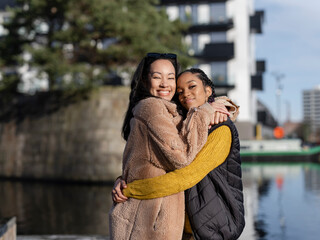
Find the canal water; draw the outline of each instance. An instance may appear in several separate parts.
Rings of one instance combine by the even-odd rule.
[[[246,226],[240,240],[313,240],[320,239],[320,164],[243,164],[243,177],[246,217]],[[0,217],[6,217],[17,216],[18,231],[19,235],[75,234],[80,235],[108,235],[108,212],[112,204],[110,196],[111,186],[100,185],[61,184],[9,181],[0,180]]]

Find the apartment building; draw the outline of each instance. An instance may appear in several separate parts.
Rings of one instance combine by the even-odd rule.
[[[240,106],[240,114],[236,124],[238,128],[241,139],[255,139],[255,128],[258,121],[258,106],[256,92],[263,90],[263,74],[265,70],[265,60],[255,60],[255,34],[262,34],[262,25],[264,18],[264,12],[254,10],[254,0],[201,0],[197,1],[193,0],[162,0],[161,5],[165,8],[168,15],[171,20],[179,19],[190,24],[189,30],[185,37],[186,41],[190,47],[189,54],[197,58],[197,63],[195,67],[198,67],[205,71],[213,80],[216,88],[217,95],[227,95]]]
[[[320,138],[320,85],[319,85],[314,88],[310,90],[304,90],[303,93],[303,107],[304,121],[310,126],[311,134],[315,137]]]

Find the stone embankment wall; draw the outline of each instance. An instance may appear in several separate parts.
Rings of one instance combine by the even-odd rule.
[[[125,87],[105,87],[91,92],[88,99],[79,101],[59,108],[51,113],[23,116],[18,120],[14,118],[0,122],[0,177],[28,178],[35,179],[60,180],[93,181],[113,181],[121,172],[121,160],[125,142],[121,136],[121,130],[123,118],[127,107],[128,101],[129,89]]]
[[[16,240],[16,234],[17,230],[16,223],[16,219],[17,218],[13,217],[9,219],[0,219],[0,240]]]

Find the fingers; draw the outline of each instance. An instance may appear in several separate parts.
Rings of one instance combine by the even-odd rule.
[[[114,189],[112,191],[112,198],[114,202],[118,203],[122,203],[126,201],[127,201],[128,198],[124,195],[123,195],[121,191],[116,191],[118,190]]]
[[[122,203],[126,201],[127,201],[128,198],[124,195],[123,196],[122,189],[127,188],[126,182],[123,180],[119,180],[121,181],[116,182],[114,187],[112,191],[112,198],[114,202],[118,203]]]
[[[128,199],[124,194],[123,196],[122,189],[119,188],[112,190],[116,192],[112,192],[115,193],[120,199],[124,200],[127,200]]]
[[[220,114],[219,121],[221,123],[225,121],[227,121],[227,115],[225,114]]]
[[[123,180],[121,180],[121,185],[122,189],[125,188],[127,188],[126,182]]]
[[[227,115],[223,113],[219,112],[215,112],[211,121],[210,125],[213,125],[227,121]],[[209,130],[211,127],[212,126],[209,126]]]
[[[112,198],[113,202],[118,203],[122,203],[126,201],[126,199],[123,199],[116,194],[112,193]]]
[[[230,114],[228,110],[227,109],[224,104],[216,102],[212,102],[214,103],[210,103],[210,104],[214,109],[216,112],[220,112],[229,116]]]
[[[226,121],[227,121],[228,117],[227,115],[223,115],[223,122]]]

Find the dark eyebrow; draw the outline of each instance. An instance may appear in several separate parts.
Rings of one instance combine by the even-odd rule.
[[[192,79],[190,80],[188,80],[187,83],[190,84],[192,82],[198,83],[194,80]],[[177,89],[180,88],[181,90],[181,87],[177,85]]]
[[[160,72],[159,72],[150,72],[151,75],[156,74],[154,73],[161,74]]]
[[[192,79],[188,81],[186,82],[188,83],[195,82],[197,81]]]
[[[151,75],[156,73],[161,75],[163,73],[159,72],[150,72]],[[175,73],[170,73],[167,75],[173,75],[171,74],[175,75]]]

